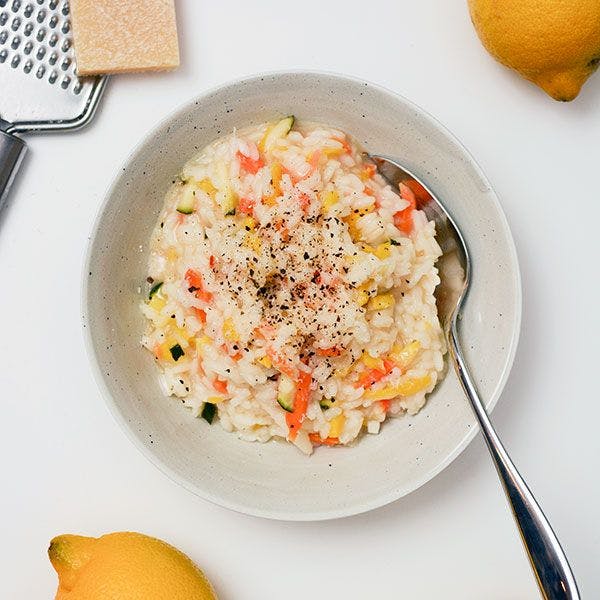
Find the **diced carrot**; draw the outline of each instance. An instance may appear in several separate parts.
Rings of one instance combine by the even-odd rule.
[[[399,189],[401,198],[409,202],[409,208],[414,209],[416,208],[416,198],[415,194],[411,188],[402,181],[399,185]]]
[[[214,256],[212,254],[209,259],[209,264],[210,268],[213,268],[215,264],[216,260]]]
[[[410,179],[403,182],[414,194],[417,206],[425,204],[431,199],[431,195],[423,185],[415,179]]]
[[[227,344],[222,344],[220,347],[221,350],[236,362],[240,360],[243,354],[239,351],[231,352],[230,349]]]
[[[370,163],[364,166],[361,173],[361,179],[366,180],[373,178],[373,177],[377,171],[377,169],[375,165]]]
[[[408,235],[412,232],[413,226],[412,208],[409,207],[401,211],[397,212],[393,215],[394,223],[397,228],[404,233]]]
[[[341,355],[342,349],[336,346],[328,348],[316,348],[316,354],[320,356],[327,357],[335,357]]]
[[[371,189],[365,186],[364,191],[365,194],[371,196],[371,197],[375,197],[375,192]]]
[[[387,399],[389,400],[382,400],[381,399],[380,404],[385,414],[386,413],[389,411],[391,403],[391,400]]]
[[[280,355],[274,351],[269,347],[267,347],[267,354],[271,360],[273,366],[281,372],[285,374],[290,378],[295,380],[298,376],[298,370],[294,367]]]
[[[207,316],[205,311],[196,307],[192,307],[192,309],[195,315],[200,321],[202,324],[206,324],[206,320]]]
[[[310,204],[310,198],[307,193],[302,192],[299,197],[299,200],[300,206],[303,212],[306,213],[308,208]]]
[[[352,149],[350,144],[345,137],[335,137],[331,139],[333,139],[341,143],[346,153],[350,154],[352,153]]]
[[[188,269],[185,274],[185,278],[189,285],[189,291],[195,294],[196,297],[201,300],[208,303],[212,301],[213,295],[212,293],[207,291],[204,289],[202,276],[196,271],[192,269]]]
[[[335,437],[321,438],[318,434],[314,433],[310,433],[309,438],[312,443],[316,445],[323,445],[334,446],[339,444],[339,439]]]
[[[392,370],[395,366],[394,362],[387,359],[383,360],[384,369],[370,369],[362,373],[358,380],[354,385],[357,388],[362,387],[366,389],[382,379],[384,377],[390,374]]]
[[[258,159],[254,159],[245,155],[238,150],[236,156],[240,163],[240,167],[247,172],[255,175],[257,171],[265,165],[264,161],[259,157]]]
[[[227,383],[226,381],[223,381],[218,378],[214,378],[212,382],[214,389],[218,392],[223,394],[227,394],[228,390]]]
[[[312,378],[310,374],[305,371],[300,371],[298,380],[296,386],[296,390],[293,408],[293,412],[286,414],[286,420],[289,430],[289,437],[291,441],[295,439],[305,417],[308,406],[310,391],[310,386]]]
[[[311,168],[310,171],[311,174],[316,170],[319,164],[321,156],[321,150],[316,150],[312,152],[308,158],[308,162]]]
[[[254,210],[255,202],[253,199],[246,197],[241,197],[238,202],[237,208],[240,213],[245,214],[252,216]]]

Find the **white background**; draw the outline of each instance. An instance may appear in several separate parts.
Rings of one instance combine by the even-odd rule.
[[[188,553],[207,572],[222,600],[346,598],[536,599],[536,588],[494,471],[480,437],[447,470],[417,492],[385,508],[355,518],[312,524],[272,522],[239,515],[201,501],[167,479],[137,452],[110,416],[92,379],[82,341],[79,298],[82,263],[92,221],[109,182],[136,143],[163,117],[184,101],[210,87],[235,77],[273,69],[316,68],[346,73],[377,82],[403,94],[439,118],[474,154],[499,194],[515,237],[523,274],[524,316],[520,347],[510,380],[493,416],[502,437],[551,520],[569,556],[585,598],[600,598],[600,527],[598,518],[600,465],[598,374],[597,226],[599,215],[600,74],[591,80],[572,104],[557,103],[492,60],[483,50],[471,26],[465,0],[370,0],[237,1],[177,3],[183,66],[172,74],[114,77],[93,126],[77,134],[29,137],[30,152],[0,223],[1,325],[0,333],[1,421],[0,561],[3,599],[52,599],[57,580],[45,554],[50,537],[67,531],[95,535],[116,530],[138,530],[166,539]]]

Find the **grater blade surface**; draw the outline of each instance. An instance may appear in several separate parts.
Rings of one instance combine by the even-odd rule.
[[[22,130],[46,128],[31,126],[40,123],[72,120],[86,111],[91,100],[97,103],[104,78],[77,78],[68,0],[0,0],[0,119],[12,123],[28,123]],[[56,125],[48,128],[57,129],[64,128]]]

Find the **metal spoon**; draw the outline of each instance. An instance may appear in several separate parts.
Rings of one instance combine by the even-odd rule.
[[[443,252],[438,264],[442,281],[436,292],[439,316],[448,342],[449,353],[461,385],[470,402],[493,460],[517,524],[540,590],[546,600],[580,599],[574,576],[559,542],[543,512],[504,448],[491,422],[466,366],[459,343],[457,325],[471,280],[471,262],[466,244],[457,226],[441,203],[422,181],[392,159],[383,156],[364,155],[376,164],[379,172],[394,188],[402,182],[414,180],[423,187],[419,194],[419,207],[436,224],[436,238]]]

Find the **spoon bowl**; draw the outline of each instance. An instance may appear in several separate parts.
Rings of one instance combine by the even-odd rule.
[[[423,210],[429,219],[435,221],[437,241],[443,253],[438,263],[441,282],[436,293],[439,317],[447,339],[451,360],[462,387],[470,402],[495,465],[519,530],[540,590],[544,598],[551,600],[580,598],[575,579],[565,554],[546,517],[503,446],[491,422],[465,362],[459,342],[458,327],[462,308],[467,296],[471,282],[471,260],[466,242],[457,225],[443,205],[427,185],[394,159],[384,156],[366,154],[367,158],[375,164],[380,174],[394,187],[411,182],[411,189],[417,189],[417,208]]]

